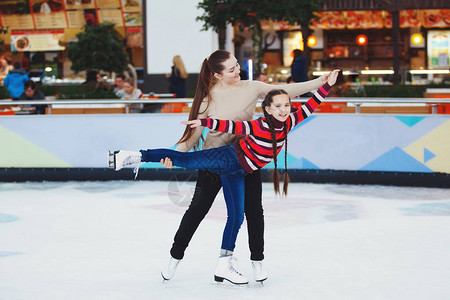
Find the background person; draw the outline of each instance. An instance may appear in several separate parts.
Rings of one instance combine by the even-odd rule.
[[[184,64],[180,56],[178,55],[173,57],[173,63],[172,70],[171,74],[166,74],[166,79],[167,77],[170,83],[169,88],[170,92],[175,94],[177,98],[185,98],[186,94],[186,87],[185,89],[186,80],[188,77]]]
[[[124,93],[123,89],[123,85],[126,78],[125,75],[121,74],[117,74],[119,75],[116,75],[114,84],[114,88],[113,90],[115,94],[119,97],[122,97]]]
[[[37,84],[32,80],[30,80],[25,83],[24,88],[25,90],[19,98],[19,100],[45,100],[45,96],[41,91],[37,90]],[[33,106],[29,105],[25,105],[23,106],[24,110],[30,111],[32,113],[41,114],[45,114],[47,105],[37,105]]]
[[[18,100],[24,91],[24,85],[29,79],[28,75],[26,74],[25,70],[22,69],[21,66],[20,62],[15,62],[14,64],[14,68],[11,70],[9,72],[6,76],[4,80],[4,86],[7,87],[9,95],[11,96],[13,100]]]
[[[4,79],[9,72],[9,65],[5,57],[1,56],[0,59],[0,86],[4,85],[3,84]]]
[[[130,78],[125,79],[125,80],[123,84],[123,92],[121,98],[121,99],[132,100],[140,99],[143,95],[142,91],[136,87],[134,79],[130,77]],[[130,105],[130,111],[134,113],[139,113],[143,111],[143,107],[144,107],[143,103],[139,103],[135,104],[134,103]]]
[[[258,73],[255,73],[253,79],[257,81],[260,81],[265,83],[269,83],[268,78],[268,76],[264,73],[260,72],[256,72]]]
[[[96,88],[99,89],[107,91],[111,90],[111,86],[105,79],[106,75],[104,74],[97,73],[96,75],[97,81]]]
[[[304,52],[299,49],[294,49],[293,52],[293,60],[291,66],[291,75],[294,82],[303,82],[307,81],[306,60],[304,56],[303,57],[303,53]]]
[[[98,71],[94,70],[90,70],[86,72],[86,80],[81,84],[83,88],[87,90],[88,91],[93,90],[97,88],[98,79],[97,74],[98,76]]]
[[[130,78],[125,79],[123,85],[123,94],[121,98],[130,100],[131,99],[137,99],[141,98],[143,94],[141,90],[135,86],[135,82],[134,79],[130,77]]]

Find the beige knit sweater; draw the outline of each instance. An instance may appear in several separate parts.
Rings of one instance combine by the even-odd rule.
[[[282,85],[272,85],[257,81],[241,81],[235,85],[226,89],[218,87],[212,87],[211,94],[212,101],[208,104],[206,97],[200,108],[198,118],[211,118],[224,120],[245,121],[252,120],[254,112],[258,99],[263,99],[268,92],[273,89],[284,89],[290,97],[294,97],[318,88],[323,85],[322,79],[320,78],[305,82]],[[239,136],[210,130],[207,134],[203,149],[215,148],[233,143]],[[191,150],[199,140],[203,131],[204,127],[197,127],[189,140],[178,145],[176,149],[178,151],[186,152]]]

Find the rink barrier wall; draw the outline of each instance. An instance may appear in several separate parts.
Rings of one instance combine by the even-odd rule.
[[[0,170],[0,182],[32,182],[53,181],[57,182],[76,181],[109,181],[120,180],[131,181],[135,180],[162,181],[176,181],[181,182],[197,180],[197,172],[193,170],[175,168],[173,169],[144,169],[139,171],[138,178],[134,180],[134,175],[131,169],[123,169],[118,172],[105,168],[6,168]],[[288,171],[290,178],[290,182],[323,183],[376,185],[397,186],[426,187],[450,188],[450,174],[440,173],[391,172],[367,171],[327,170],[308,170],[290,169]],[[262,178],[263,182],[272,182],[272,170],[268,169],[262,169]]]
[[[358,177],[371,178],[379,177],[400,178],[411,178],[418,174],[424,178],[449,178],[444,174],[450,174],[450,115],[324,114],[313,114],[298,126],[289,134],[287,154],[290,174],[295,173],[301,178],[311,177],[342,177],[353,178],[357,183]],[[107,151],[120,149],[135,150],[153,148],[175,148],[174,142],[179,138],[184,128],[179,122],[188,118],[187,114],[111,114],[109,115],[56,115],[4,116],[0,117],[0,179],[4,181],[12,174],[18,174],[27,180],[47,180],[53,172],[60,174],[68,173],[84,175],[86,180],[122,179],[103,170],[107,165]],[[164,169],[159,163],[142,164],[139,177],[147,173],[146,169]],[[285,152],[284,148],[278,157],[278,167],[284,169]],[[266,166],[264,170],[274,168],[272,163]],[[69,177],[68,180],[83,180]],[[336,183],[343,179],[335,178]],[[165,172],[153,172],[157,175]],[[52,170],[63,170],[58,172]]]

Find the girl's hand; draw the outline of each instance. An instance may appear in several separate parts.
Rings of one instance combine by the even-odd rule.
[[[201,126],[201,121],[197,119],[198,120],[191,120],[185,121],[181,121],[181,123],[185,125],[189,125],[191,129],[192,128],[195,128]]]
[[[325,84],[326,83],[328,79],[331,74],[331,72],[321,75],[322,84]]]
[[[336,83],[338,75],[339,75],[340,70],[336,69],[332,71],[329,76],[327,80],[328,84],[331,86],[332,86]]]
[[[173,168],[173,164],[170,158],[166,157],[165,159],[161,159],[160,163],[162,163],[160,164],[167,168]]]

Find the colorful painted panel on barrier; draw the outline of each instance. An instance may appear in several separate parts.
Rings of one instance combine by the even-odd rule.
[[[368,170],[377,171],[420,172],[437,172],[450,173],[450,118],[444,115],[420,116],[316,114],[301,123],[288,137],[287,155],[289,168],[298,169]],[[141,114],[137,115],[82,115],[6,116],[0,118],[0,168],[71,168],[106,168],[106,154],[108,150],[122,149],[135,150],[160,147],[174,148],[184,129],[180,122],[188,115]],[[278,166],[284,166],[285,155],[284,148],[278,158]],[[145,168],[160,168],[159,164],[149,163],[141,166]],[[273,162],[265,168],[273,168]]]

